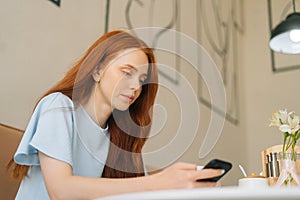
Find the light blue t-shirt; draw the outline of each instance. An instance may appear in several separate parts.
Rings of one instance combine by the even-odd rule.
[[[86,112],[82,106],[75,107],[71,99],[61,93],[57,92],[49,95],[45,97],[40,101],[35,110],[25,131],[24,135],[16,152],[14,158],[15,162],[19,164],[31,166],[26,177],[22,181],[16,197],[17,200],[47,200],[49,198],[42,175],[38,155],[38,150],[49,156],[67,163],[72,167],[74,175],[90,177],[101,177],[107,158],[110,142],[108,128],[103,129],[94,122]]]

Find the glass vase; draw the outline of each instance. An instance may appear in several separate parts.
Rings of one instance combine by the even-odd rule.
[[[298,158],[299,154],[294,153],[296,152],[291,153],[283,152],[279,152],[279,156],[278,158],[280,170],[280,175],[277,182],[276,186],[284,186],[288,187],[295,186],[300,186],[300,180],[298,175],[297,174],[296,162]]]

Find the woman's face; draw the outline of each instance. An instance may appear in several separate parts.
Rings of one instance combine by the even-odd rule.
[[[99,84],[100,95],[101,101],[111,107],[111,110],[116,109],[124,111],[129,108],[129,107],[139,96],[141,94],[143,82],[147,79],[148,67],[148,60],[146,55],[143,51],[136,49],[129,49],[122,52],[106,66],[101,77]]]

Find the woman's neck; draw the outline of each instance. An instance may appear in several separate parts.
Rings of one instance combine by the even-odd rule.
[[[107,105],[103,102],[101,102],[101,98],[98,96],[93,92],[92,93],[90,97],[86,103],[82,105],[91,118],[101,127],[104,128],[107,126],[107,121],[111,114],[112,113],[111,108],[111,107]]]

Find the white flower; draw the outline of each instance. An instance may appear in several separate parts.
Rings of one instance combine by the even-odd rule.
[[[290,134],[295,134],[299,129],[300,128],[299,123],[299,116],[295,116],[292,115],[288,116],[288,124],[281,125],[279,128],[282,132],[288,132]]]
[[[270,126],[278,126],[278,128],[281,124],[279,120],[278,115],[277,113],[273,113],[272,115],[272,119],[269,121],[271,121],[269,125]]]
[[[271,126],[278,126],[279,130],[283,132],[284,140],[282,152],[284,153],[290,150],[291,152],[295,152],[295,149],[294,149],[298,139],[300,138],[300,120],[299,116],[296,116],[294,112],[287,112],[287,109],[283,110],[280,110],[272,114],[272,119],[270,125]],[[292,156],[292,160],[294,160],[294,162],[296,158]]]
[[[277,126],[279,127],[285,124],[287,124],[288,120],[288,117],[294,114],[294,112],[293,112],[288,113],[286,108],[285,110],[284,110],[280,110],[272,114],[272,118],[271,121],[270,126]]]

